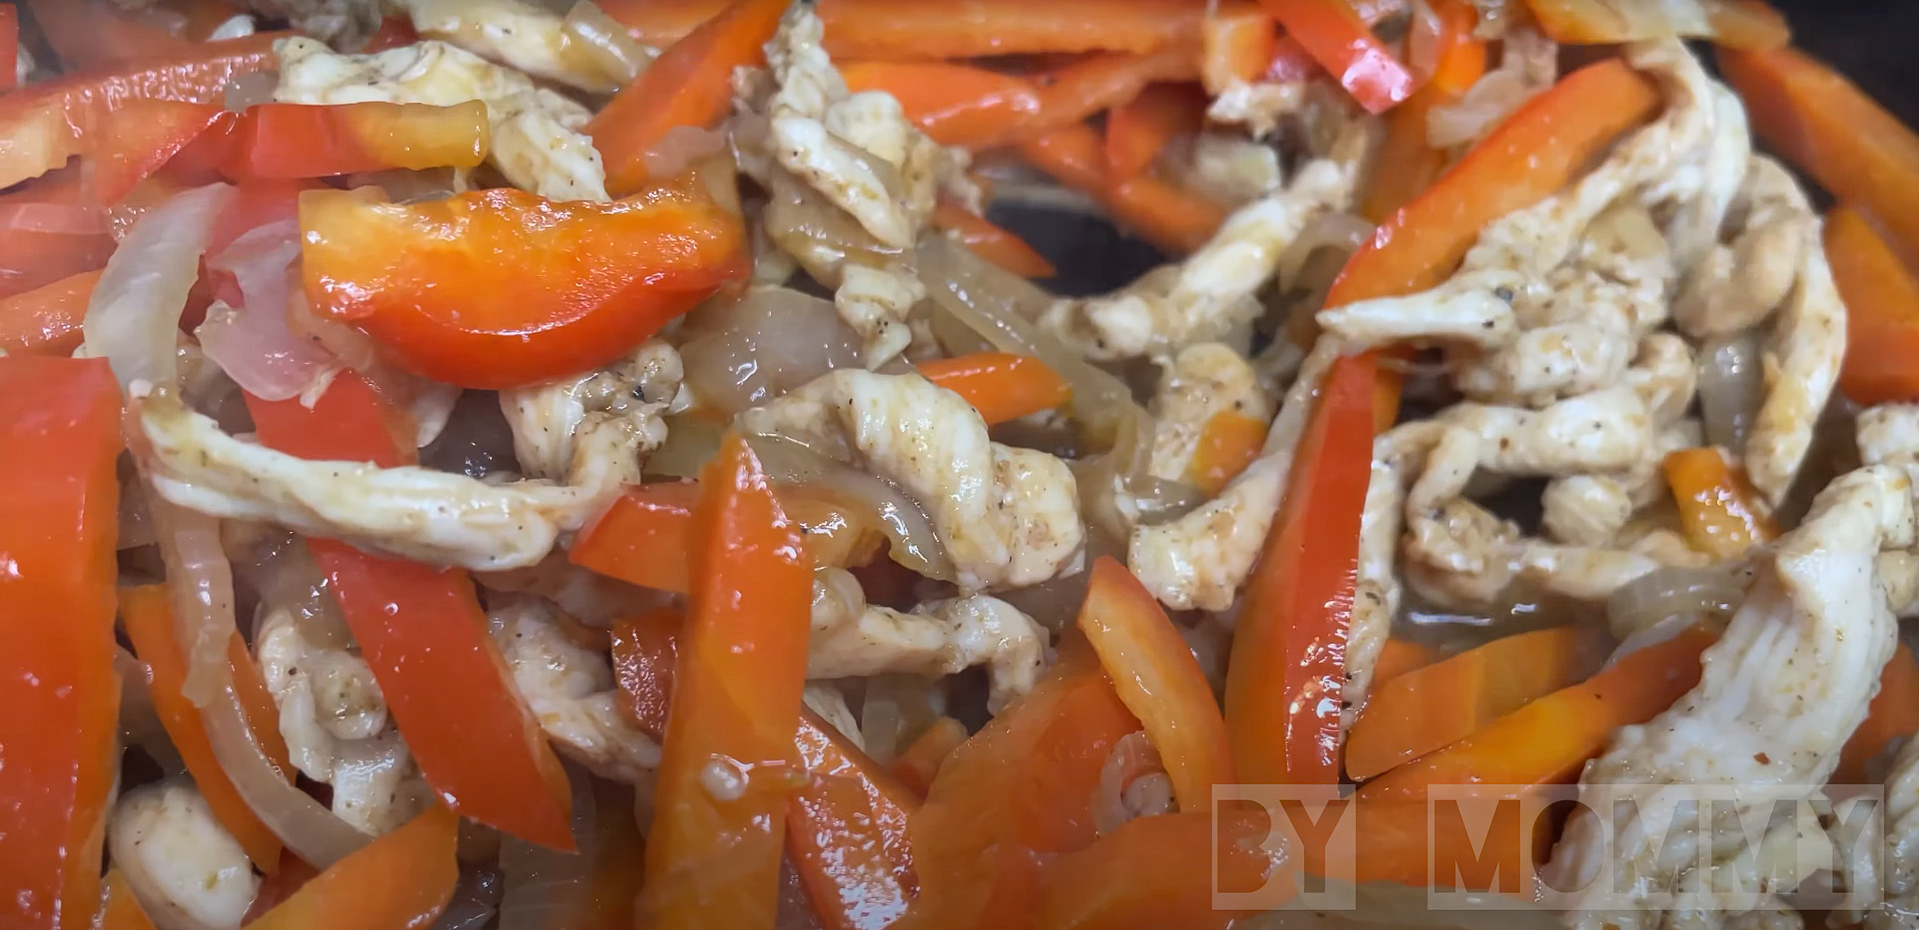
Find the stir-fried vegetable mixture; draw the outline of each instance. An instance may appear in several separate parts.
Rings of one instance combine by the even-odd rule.
[[[0,15],[0,548],[0,926],[26,928],[1034,928],[1450,925],[1417,907],[1452,836],[1429,835],[1427,799],[1451,785],[1504,785],[1522,797],[1568,787],[1796,785],[1805,799],[1883,787],[1887,819],[1830,879],[1872,878],[1884,894],[1851,910],[1802,915],[1788,896],[1733,906],[1712,879],[1833,823],[1784,823],[1779,843],[1611,827],[1591,806],[1496,848],[1555,885],[1608,868],[1637,878],[1513,918],[1582,927],[1909,927],[1919,906],[1919,668],[1897,632],[1919,595],[1919,138],[1828,66],[1792,49],[1786,23],[1758,0],[579,0],[25,0]],[[1340,791],[1360,822],[1352,862],[1261,840],[1268,824],[1213,794],[1248,783]],[[1082,286],[1124,272],[1073,242],[1024,242],[1004,207],[1093,215],[1160,250],[1165,262],[1106,294]],[[1357,886],[1354,914],[1217,910],[1213,892],[1299,872]],[[1531,890],[1443,875],[1521,905]]]

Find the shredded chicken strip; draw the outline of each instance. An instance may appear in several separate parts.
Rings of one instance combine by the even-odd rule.
[[[737,425],[748,433],[817,438],[860,466],[892,482],[922,504],[955,567],[962,592],[1031,585],[1078,568],[1084,539],[1073,475],[1064,462],[1048,453],[991,443],[980,415],[963,398],[916,375],[883,375],[841,368],[763,406],[742,412]]]
[[[478,100],[487,106],[491,135],[490,161],[515,186],[557,200],[608,200],[603,162],[591,139],[580,132],[592,115],[583,105],[535,84],[527,76],[447,43],[428,40],[368,55],[339,54],[313,39],[294,37],[275,42],[281,74],[274,100],[306,104],[334,104],[379,101],[447,106]]]
[[[1109,296],[1055,301],[1037,320],[1041,328],[1091,360],[1115,360],[1163,352],[1194,342],[1219,338],[1251,319],[1260,309],[1254,295],[1276,272],[1281,256],[1315,216],[1350,207],[1365,146],[1364,134],[1354,132],[1347,134],[1327,157],[1310,160],[1281,190],[1239,209],[1226,220],[1208,243],[1180,263],[1151,272],[1133,285]]]
[[[1843,476],[1822,492],[1804,522],[1757,559],[1755,580],[1720,640],[1706,651],[1700,684],[1648,724],[1618,730],[1605,754],[1585,769],[1582,786],[1642,785],[1636,822],[1666,824],[1688,785],[1798,786],[1821,783],[1830,775],[1847,736],[1859,725],[1895,641],[1895,622],[1873,572],[1881,550],[1910,548],[1915,540],[1912,483],[1905,469],[1871,465]],[[1673,875],[1695,859],[1702,842],[1716,870],[1744,843],[1737,824],[1715,822],[1705,835],[1674,835],[1657,844],[1658,829],[1636,833],[1602,827],[1582,808],[1570,821],[1544,876],[1554,888],[1586,888],[1572,916],[1575,928],[1663,926],[1660,912],[1639,907],[1654,895],[1674,892]],[[1589,882],[1603,868],[1610,868],[1618,881]]]
[[[137,381],[132,390],[144,440],[140,454],[160,495],[177,505],[222,518],[274,522],[306,535],[340,539],[366,549],[432,563],[485,571],[531,566],[544,558],[561,532],[576,529],[602,505],[611,489],[593,491],[529,481],[497,486],[461,475],[415,467],[381,468],[366,463],[305,460],[234,438],[205,416],[187,409],[171,395],[155,393]]]
[[[906,612],[868,604],[856,578],[842,569],[825,568],[816,571],[807,675],[811,678],[839,678],[894,673],[935,676],[954,674],[976,665],[987,666],[990,682],[989,709],[995,713],[1032,688],[1042,670],[1047,636],[1044,630],[1018,609],[994,597],[978,595],[925,602]]]
[[[501,649],[519,692],[556,748],[600,777],[632,785],[660,763],[660,746],[633,723],[621,708],[625,698],[618,688],[605,653],[572,640],[559,625],[552,605],[532,597],[511,598],[488,612],[489,629]]]
[[[1221,343],[1198,343],[1180,350],[1162,370],[1158,390],[1149,407],[1155,427],[1150,473],[1161,480],[1185,481],[1207,423],[1218,413],[1232,412],[1266,422],[1273,417],[1273,404],[1250,363],[1234,349]]]
[[[127,792],[115,802],[106,826],[106,844],[113,863],[125,875],[129,888],[155,926],[166,928],[238,928],[261,884],[239,842],[224,828],[198,790],[189,781],[176,779],[143,786]]]
[[[609,491],[640,482],[643,457],[666,441],[664,417],[680,393],[683,371],[679,355],[667,342],[655,339],[642,344],[629,355],[595,372],[541,385],[500,391],[499,404],[513,433],[516,456],[523,472],[530,477],[549,479],[575,487]]]
[[[1416,422],[1397,427],[1375,438],[1370,477],[1361,520],[1354,601],[1347,639],[1346,658],[1347,678],[1340,693],[1343,704],[1341,734],[1343,738],[1363,708],[1380,651],[1388,637],[1404,593],[1396,563],[1408,486],[1413,475],[1423,470],[1425,456],[1445,428],[1431,422]]]
[[[1691,272],[1673,307],[1674,320],[1683,332],[1695,338],[1729,334],[1761,325],[1786,298],[1802,265],[1802,252],[1814,244],[1807,236],[1815,231],[1807,222],[1813,212],[1806,194],[1785,168],[1769,156],[1755,155],[1748,162],[1739,188],[1726,216],[1730,243],[1714,244]]]
[[[1770,505],[1781,504],[1812,444],[1814,431],[1835,386],[1846,348],[1847,314],[1820,241],[1818,220],[1809,220],[1808,242],[1816,244],[1802,250],[1796,285],[1777,314],[1760,356],[1765,394],[1746,443],[1744,460],[1750,481]]]
[[[423,38],[445,42],[541,79],[553,81],[590,93],[612,93],[623,85],[626,75],[608,73],[578,47],[577,41],[565,31],[562,15],[547,7],[522,0],[392,0],[392,4],[409,16],[416,32]]]

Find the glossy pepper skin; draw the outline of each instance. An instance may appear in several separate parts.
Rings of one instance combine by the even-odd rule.
[[[378,202],[363,191],[309,190],[300,197],[304,289],[314,313],[364,329],[393,361],[419,375],[468,388],[503,389],[593,369],[623,355],[747,268],[741,219],[731,206],[716,202],[698,176],[690,173],[614,202],[554,201],[513,189],[474,191],[437,201],[403,204]]]
[[[0,593],[0,705],[0,885],[0,926],[49,930],[87,927],[100,904],[103,825],[117,768],[119,680],[113,668],[118,490],[115,463],[121,449],[119,388],[105,359],[10,356],[0,362],[0,487]]]

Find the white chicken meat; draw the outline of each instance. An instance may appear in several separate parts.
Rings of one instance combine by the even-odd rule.
[[[1272,419],[1273,405],[1251,364],[1233,348],[1221,343],[1198,343],[1180,350],[1161,371],[1158,388],[1149,408],[1155,424],[1150,474],[1169,481],[1188,481],[1190,469],[1206,425],[1216,414],[1232,412],[1264,422]]]
[[[1207,244],[1180,263],[1156,269],[1125,289],[1107,296],[1055,301],[1038,319],[1041,328],[1090,360],[1114,360],[1167,352],[1193,342],[1220,338],[1261,311],[1254,294],[1277,272],[1281,257],[1315,217],[1350,207],[1365,148],[1364,134],[1354,131],[1345,135],[1327,157],[1312,159],[1299,169],[1283,189],[1245,206],[1228,217]]]
[[[257,660],[279,713],[279,729],[287,744],[292,764],[309,778],[332,786],[332,812],[360,831],[377,836],[399,827],[432,798],[399,734],[390,728],[386,705],[370,669],[353,649],[343,625],[333,629],[322,614],[296,619],[293,610],[283,606],[266,609],[256,635]]]
[[[200,792],[190,782],[175,780],[143,786],[127,792],[115,803],[106,830],[107,847],[114,865],[123,873],[134,896],[158,930],[236,930],[262,884],[237,840],[217,821]]]
[[[1696,687],[1648,724],[1619,729],[1604,755],[1587,767],[1581,785],[1645,785],[1637,812],[1621,812],[1645,823],[1665,824],[1689,785],[1801,786],[1821,783],[1831,774],[1847,736],[1858,726],[1895,643],[1895,623],[1875,576],[1875,560],[1882,550],[1911,548],[1915,539],[1912,480],[1902,467],[1872,466],[1843,475],[1819,495],[1805,521],[1757,559],[1755,580],[1722,636],[1705,654],[1703,676]],[[1704,835],[1676,834],[1655,842],[1661,832],[1603,828],[1582,808],[1570,821],[1544,876],[1556,888],[1589,888],[1575,902],[1573,926],[1629,930],[1667,925],[1659,910],[1640,907],[1654,895],[1675,892],[1674,876],[1703,884],[1708,895],[1718,888],[1713,874],[1691,875],[1686,868],[1703,843],[1716,873],[1744,846],[1736,825],[1716,822]],[[1621,881],[1589,882],[1604,867]]]
[[[510,598],[488,613],[489,629],[502,651],[517,687],[546,734],[559,751],[604,778],[632,785],[659,764],[660,746],[632,723],[620,708],[623,699],[604,651],[576,642],[559,626],[553,606],[533,597]]]
[[[977,205],[977,193],[963,177],[967,155],[936,144],[908,121],[897,100],[880,91],[851,94],[821,44],[823,26],[811,4],[799,3],[790,8],[766,50],[772,85],[749,78],[736,81],[737,105],[744,112],[766,117],[763,144],[772,164],[757,164],[743,157],[742,168],[766,184],[777,185],[771,174],[785,174],[850,218],[877,246],[869,254],[851,255],[821,243],[794,250],[794,256],[815,279],[836,290],[835,303],[845,321],[863,338],[866,366],[877,368],[904,350],[913,339],[905,317],[926,293],[911,265],[910,253],[942,190],[957,190],[960,200]],[[794,191],[783,199],[805,197]]]
[[[1683,333],[1699,339],[1728,334],[1761,325],[1784,300],[1797,277],[1803,251],[1810,246],[1812,208],[1805,192],[1780,163],[1766,155],[1754,155],[1748,160],[1742,180],[1725,216],[1727,242],[1714,244],[1692,269],[1673,307],[1674,320]]]
[[[963,398],[916,375],[882,375],[856,369],[841,369],[829,373],[763,406],[742,412],[736,423],[744,432],[808,439],[898,486],[923,507],[954,566],[961,592],[1028,586],[1076,569],[1081,556],[1084,538],[1074,477],[1064,461],[1048,453],[991,442],[981,416]]]
[[[1778,506],[1783,501],[1812,445],[1814,431],[1837,382],[1847,342],[1847,311],[1836,286],[1824,249],[1815,245],[1802,249],[1796,284],[1774,318],[1760,355],[1764,394],[1744,450],[1747,473],[1754,487],[1771,506]],[[1808,242],[1820,242],[1818,220],[1809,220]]]
[[[240,440],[222,431],[212,419],[189,410],[170,394],[135,394],[144,441],[140,454],[158,492],[174,504],[223,518],[273,522],[305,534],[340,539],[367,549],[433,563],[486,571],[535,565],[548,553],[561,531],[576,529],[603,504],[605,493],[528,481],[496,486],[469,477],[416,467],[380,468],[367,463],[305,460]]]
[[[591,93],[606,94],[617,90],[633,76],[623,68],[615,72],[580,47],[580,42],[565,30],[565,19],[551,8],[525,0],[394,0],[393,5],[409,17],[416,32],[424,39],[443,41],[530,75]],[[625,64],[645,65],[644,61]]]
[[[297,36],[275,42],[281,72],[274,100],[306,104],[336,104],[378,101],[449,106],[476,100],[486,105],[492,141],[488,159],[514,186],[555,200],[607,200],[604,164],[591,139],[580,131],[592,117],[588,108],[552,90],[540,87],[525,75],[447,43],[428,40],[368,55],[337,54],[318,41]]]
[[[679,396],[683,371],[679,354],[665,341],[654,339],[642,344],[627,356],[595,372],[544,384],[500,391],[499,404],[512,431],[517,459],[524,474],[606,494],[640,480],[643,457],[666,440],[664,417]]]
[[[1189,146],[1162,161],[1163,168],[1184,185],[1222,204],[1237,208],[1278,191],[1284,186],[1285,178],[1277,147],[1264,142],[1225,132],[1209,131],[1194,136]]]
[[[983,594],[925,602],[906,612],[868,604],[856,578],[842,569],[822,568],[815,575],[807,673],[810,678],[839,678],[895,673],[934,677],[953,674],[977,665],[987,667],[990,685],[988,706],[994,713],[1031,689],[1043,668],[1047,636],[1034,620],[1004,601]]]

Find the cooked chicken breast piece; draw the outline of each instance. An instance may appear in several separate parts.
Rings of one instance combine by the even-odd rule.
[[[1188,481],[1190,468],[1207,423],[1217,414],[1231,412],[1266,422],[1273,417],[1273,406],[1250,362],[1233,348],[1220,343],[1198,343],[1180,350],[1161,371],[1158,389],[1149,407],[1155,426],[1150,473],[1158,478],[1174,481]]]
[[[162,930],[236,930],[262,884],[241,847],[213,815],[201,793],[186,780],[169,780],[130,790],[114,804],[106,829],[107,846],[114,865],[125,875],[131,891],[153,923]]]
[[[881,375],[854,368],[831,372],[761,407],[742,412],[736,423],[745,432],[812,439],[896,485],[923,506],[954,565],[961,592],[1028,586],[1078,568],[1084,537],[1073,474],[1059,457],[991,442],[979,414],[963,398],[916,375]]]
[[[519,596],[488,611],[488,626],[512,673],[514,683],[555,748],[602,778],[633,785],[660,762],[660,747],[620,709],[625,698],[617,686],[609,660],[601,650],[573,641],[557,622],[554,606],[537,598]]]
[[[680,393],[683,372],[679,354],[663,340],[654,339],[596,372],[545,384],[500,391],[499,404],[513,433],[516,457],[525,475],[561,482],[570,486],[611,492],[626,484],[640,483],[643,457],[666,441],[665,416]]]
[[[417,33],[424,39],[442,41],[537,78],[556,82],[590,93],[605,94],[617,91],[629,76],[610,72],[577,46],[577,41],[565,31],[563,16],[550,7],[524,0],[392,0],[392,5],[409,17]]]

